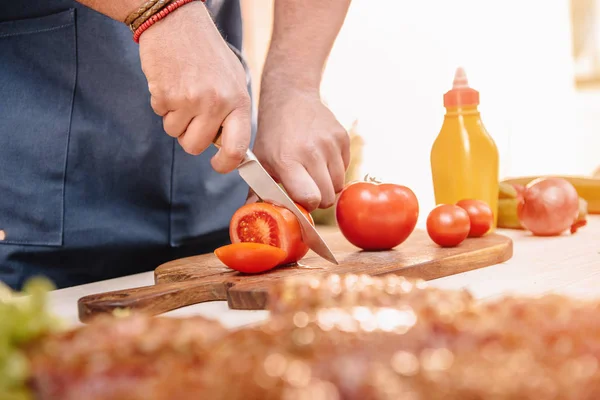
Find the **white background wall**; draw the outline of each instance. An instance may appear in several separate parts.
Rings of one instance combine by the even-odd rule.
[[[574,89],[568,0],[431,0],[415,1],[393,0],[353,0],[349,14],[331,55],[322,86],[323,97],[344,125],[349,126],[354,119],[358,119],[360,133],[366,141],[362,171],[409,186],[418,194],[423,210],[434,206],[428,153],[442,123],[444,111],[442,96],[451,86],[456,66],[465,66],[472,86],[480,91],[482,118],[500,151],[500,177],[535,174],[589,174],[600,162],[596,154],[600,140],[595,132],[600,126],[600,94],[579,95]],[[257,70],[265,50],[261,45],[270,28],[264,18],[258,23],[247,23],[247,28],[255,33],[257,43],[251,44]],[[270,1],[250,0],[251,7],[270,14]]]

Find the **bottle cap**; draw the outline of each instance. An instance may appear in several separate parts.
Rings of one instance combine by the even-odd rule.
[[[469,86],[468,79],[465,71],[462,67],[458,67],[455,73],[452,89],[444,94],[444,107],[474,106],[479,104],[479,92]]]

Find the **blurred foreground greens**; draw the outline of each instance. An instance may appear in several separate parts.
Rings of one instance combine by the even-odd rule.
[[[26,283],[22,292],[15,292],[0,281],[0,400],[26,400],[33,399],[27,388],[27,380],[29,376],[29,364],[22,347],[29,342],[45,334],[62,329],[62,323],[47,310],[47,293],[55,288],[50,281],[42,278],[33,278]]]

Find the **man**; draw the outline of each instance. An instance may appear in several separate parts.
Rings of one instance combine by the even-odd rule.
[[[0,0],[0,239],[0,280],[18,289],[29,276],[44,274],[62,287],[150,270],[171,259],[207,252],[227,242],[229,217],[245,202],[248,188],[234,170],[250,145],[271,174],[283,184],[293,199],[311,210],[332,205],[342,186],[349,159],[348,135],[318,97],[323,66],[346,15],[350,0],[276,0],[273,36],[264,71],[258,118],[255,122],[247,75],[240,53],[242,46],[240,0],[195,1],[180,7],[145,31],[136,45],[129,27],[122,22],[142,4],[142,0],[26,0],[16,1]],[[223,129],[222,147],[218,152],[211,143],[221,125]]]

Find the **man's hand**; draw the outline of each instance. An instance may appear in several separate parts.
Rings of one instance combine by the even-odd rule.
[[[186,152],[197,155],[209,147],[222,125],[222,147],[212,160],[212,166],[217,172],[226,173],[235,169],[242,160],[249,145],[251,136],[251,102],[247,88],[245,72],[239,60],[220,35],[203,4],[197,2],[188,4],[152,26],[140,36],[140,56],[143,70],[148,81],[152,107],[157,114],[163,116],[164,130],[171,136],[177,139]]]
[[[319,0],[276,0],[274,7],[274,21],[272,37],[262,76],[257,135],[253,151],[272,175],[280,181],[293,199],[311,211],[317,207],[326,208],[334,204],[336,195],[343,189],[346,170],[349,164],[350,155],[348,134],[325,105],[320,101],[319,91],[324,65],[350,5],[350,0],[323,1]]]
[[[293,199],[311,211],[318,207],[326,208],[334,204],[336,195],[344,188],[345,172],[349,164],[350,154],[348,133],[339,123],[331,112],[321,101],[318,92],[283,86],[279,86],[277,91],[262,91],[261,96],[257,136],[254,146],[254,152],[271,175],[283,185]]]

